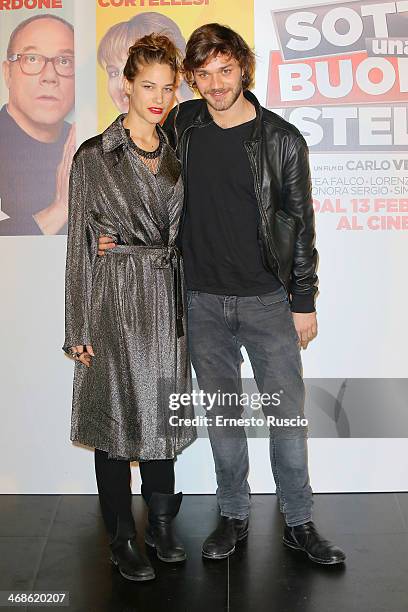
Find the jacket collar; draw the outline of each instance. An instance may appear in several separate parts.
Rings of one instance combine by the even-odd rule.
[[[102,134],[102,148],[105,153],[109,153],[121,146],[125,147],[129,145],[130,135],[130,130],[123,125],[123,120],[126,116],[126,114],[120,114],[105,130]],[[160,139],[166,143],[168,142],[168,139],[160,125],[157,125],[158,134]]]
[[[252,141],[256,141],[260,140],[261,135],[262,113],[262,108],[258,100],[254,94],[248,90],[244,90],[244,97],[254,105],[256,112],[256,116],[254,125],[250,140]],[[213,121],[213,119],[208,109],[206,101],[202,99],[200,108],[193,122],[193,127],[201,127]]]

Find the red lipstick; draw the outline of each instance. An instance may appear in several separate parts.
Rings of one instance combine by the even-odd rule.
[[[148,110],[154,114],[155,114],[159,115],[163,113],[163,108],[157,107],[149,107]]]

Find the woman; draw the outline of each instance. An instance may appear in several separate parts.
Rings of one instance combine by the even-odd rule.
[[[84,142],[76,153],[71,171],[66,278],[66,334],[64,349],[76,359],[74,381],[71,440],[95,447],[95,468],[102,513],[111,541],[111,558],[125,578],[132,580],[148,580],[155,577],[149,562],[137,548],[135,525],[131,510],[130,461],[139,460],[142,483],[142,494],[149,508],[145,541],[155,548],[160,559],[170,562],[185,560],[186,554],[172,531],[172,521],[179,509],[182,493],[174,494],[174,457],[197,437],[193,427],[170,427],[169,394],[190,392],[191,374],[187,351],[184,309],[183,266],[175,241],[182,206],[183,192],[180,165],[159,124],[172,104],[178,76],[179,58],[177,49],[166,36],[151,34],[140,39],[131,47],[124,71],[126,92],[129,98],[129,113],[119,116],[103,133]],[[97,258],[97,236],[101,233],[115,235],[117,245],[107,257]],[[177,417],[193,417],[190,406],[179,409]]]
[[[104,35],[99,44],[97,56],[99,65],[106,71],[108,78],[108,91],[111,98],[120,113],[128,113],[129,101],[124,89],[123,80],[123,69],[127,61],[128,49],[134,41],[152,32],[156,32],[166,36],[172,41],[184,58],[186,43],[178,24],[165,15],[157,12],[145,12],[133,16],[130,20],[114,24]],[[177,98],[180,102],[194,98],[194,94],[184,79],[180,78],[178,83]]]

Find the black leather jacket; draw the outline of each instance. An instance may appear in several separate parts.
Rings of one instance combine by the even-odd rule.
[[[293,312],[311,312],[315,310],[314,300],[317,289],[317,252],[315,248],[314,212],[312,205],[311,183],[307,143],[299,130],[276,114],[262,107],[251,92],[247,91],[243,94],[256,107],[256,119],[251,139],[245,142],[245,147],[253,174],[256,195],[260,216],[258,239],[264,266],[275,274],[284,286],[290,298]],[[184,215],[188,200],[186,176],[188,169],[188,148],[192,128],[200,128],[213,121],[204,100],[191,100],[183,103],[171,111],[164,125],[165,131],[183,166],[185,193]]]

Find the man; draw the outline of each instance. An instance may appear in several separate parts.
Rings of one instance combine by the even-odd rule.
[[[243,39],[229,28],[216,24],[208,24],[196,30],[188,41],[184,65],[187,79],[203,99],[186,102],[169,114],[165,127],[183,165],[185,192],[185,208],[180,233],[180,242],[184,259],[188,294],[188,331],[191,356],[200,388],[209,393],[224,392],[238,395],[241,390],[241,346],[246,348],[260,393],[280,393],[281,403],[271,409],[271,415],[290,418],[303,417],[304,397],[300,351],[316,336],[317,328],[314,300],[317,289],[315,236],[308,151],[304,138],[295,127],[261,106],[249,89],[253,81],[255,65],[254,55]],[[270,427],[270,457],[281,511],[285,516],[284,543],[290,548],[302,551],[313,561],[323,564],[336,564],[346,560],[343,551],[321,537],[311,519],[312,497],[307,464],[307,435],[305,427]],[[234,553],[236,543],[247,537],[250,493],[247,478],[249,467],[247,441],[243,428],[211,426],[209,430],[217,477],[217,497],[221,515],[217,529],[203,542],[203,556],[210,559],[223,559]],[[239,414],[238,406],[216,406],[215,415]],[[100,237],[99,254],[114,245],[109,237]]]
[[[57,16],[45,14],[31,17],[18,25],[11,35],[7,50],[7,57],[3,64],[3,76],[9,92],[8,104],[4,105],[0,112],[0,235],[21,235],[66,233],[69,173],[75,148],[75,128],[63,120],[74,106],[74,34],[72,25]]]

